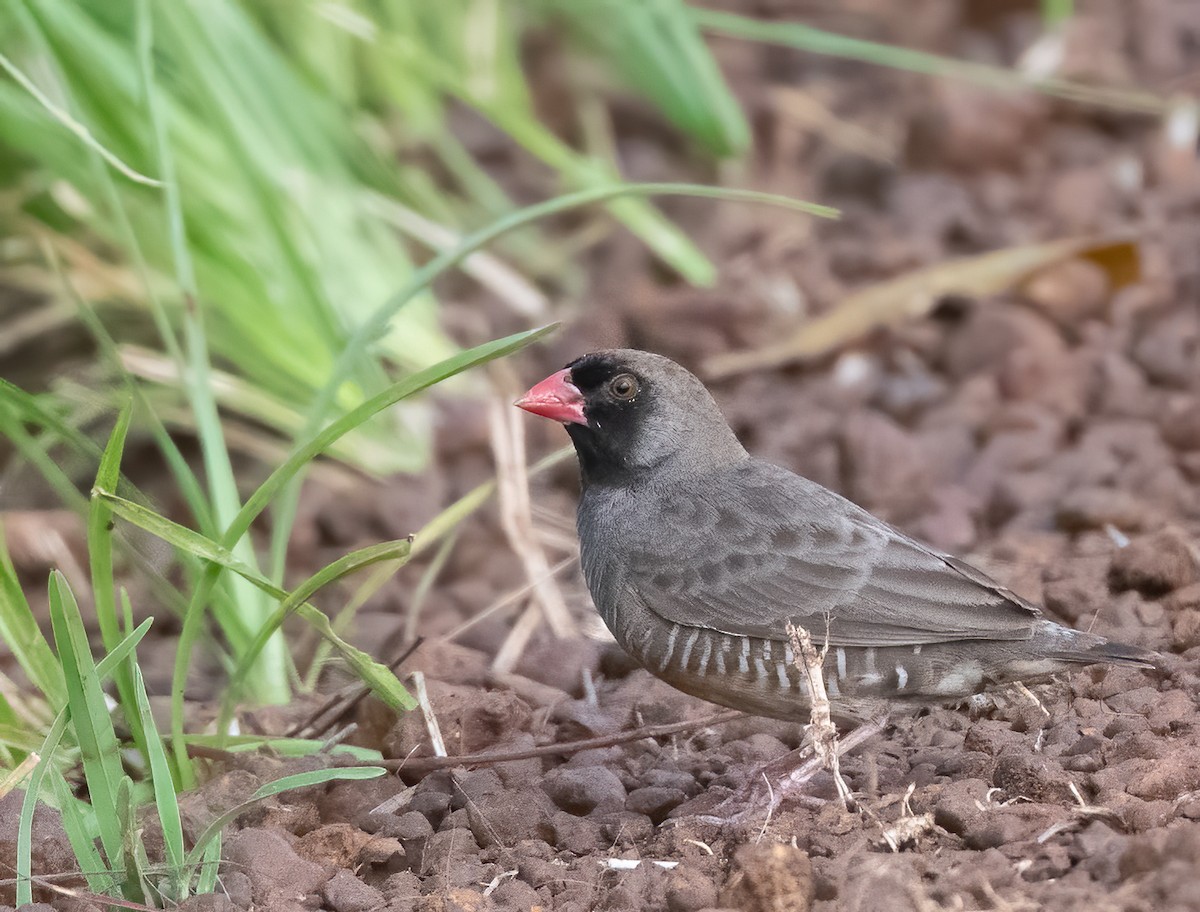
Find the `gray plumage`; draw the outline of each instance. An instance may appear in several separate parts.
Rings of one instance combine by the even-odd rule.
[[[597,608],[619,642],[653,672],[683,690],[718,703],[781,718],[806,718],[810,706],[784,630],[789,621],[809,630],[818,646],[827,645],[826,686],[835,705],[850,716],[881,700],[937,701],[965,696],[997,683],[1041,677],[1073,663],[1105,662],[1144,665],[1151,654],[1044,620],[1038,608],[966,563],[922,545],[832,491],[784,469],[752,458],[740,445],[708,392],[696,377],[666,358],[629,349],[591,353],[568,366],[570,381],[581,393],[586,422],[566,425],[579,454],[583,483],[577,522],[585,576]],[[637,392],[629,401],[612,394],[615,377],[635,377]]]

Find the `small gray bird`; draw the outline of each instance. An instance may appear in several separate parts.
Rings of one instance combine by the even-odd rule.
[[[810,710],[806,677],[796,666],[786,627],[788,621],[809,630],[817,647],[828,646],[824,670],[826,691],[837,713],[851,717],[870,715],[880,702],[940,703],[974,694],[990,685],[1041,678],[1075,664],[1103,663],[1149,667],[1154,654],[1044,620],[1039,609],[971,566],[919,543],[844,498],[801,476],[751,457],[739,443],[708,391],[694,375],[665,357],[634,350],[608,350],[585,355],[531,388],[516,406],[565,424],[577,452],[583,482],[577,520],[584,572],[594,603],[619,644],[650,671],[678,689],[718,704],[776,718],[806,720]]]

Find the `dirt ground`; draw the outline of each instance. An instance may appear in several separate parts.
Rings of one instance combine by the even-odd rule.
[[[775,210],[679,200],[668,205],[721,266],[721,286],[701,292],[672,281],[633,240],[617,239],[594,254],[587,301],[564,303],[565,331],[511,365],[529,383],[586,350],[620,344],[656,350],[697,368],[712,354],[764,344],[865,285],[952,257],[1073,235],[1134,236],[1142,256],[1142,279],[1118,290],[1094,263],[1070,259],[1011,294],[945,302],[934,313],[807,365],[749,372],[711,385],[747,448],[842,492],[915,536],[969,558],[1062,621],[1162,652],[1158,671],[1094,668],[981,703],[897,717],[841,766],[863,809],[847,813],[823,772],[768,815],[764,766],[800,744],[800,727],[752,717],[580,752],[422,772],[430,738],[419,713],[396,719],[366,700],[348,739],[407,762],[397,776],[285,795],[244,816],[227,838],[222,896],[191,900],[190,909],[472,910],[872,910],[1200,910],[1200,552],[1200,171],[1154,119],[1007,94],[722,40],[717,51],[753,121],[759,151],[738,181],[841,207],[840,222],[813,221]],[[526,573],[494,504],[470,519],[418,608],[423,644],[402,668],[422,671],[450,754],[509,751],[710,716],[716,708],[675,692],[626,660],[606,640],[574,566],[557,576],[577,636],[557,637],[539,623],[510,671],[492,665],[524,611]],[[424,477],[309,494],[293,547],[298,572],[370,542],[406,534],[493,471],[487,406],[446,401],[440,411],[437,466]],[[1067,35],[1064,77],[1134,83],[1165,93],[1200,88],[1200,4],[1187,0],[1084,1]],[[923,2],[900,5],[858,0],[810,21],[931,50],[1010,64],[1037,32],[1033,4]],[[634,104],[617,112],[616,133],[628,177],[645,180],[705,176]],[[386,659],[396,658],[427,562],[410,567],[361,613],[353,638]],[[535,536],[552,564],[573,554],[574,461],[539,476],[533,486]],[[187,802],[191,830],[278,774],[283,761],[261,757],[213,767],[211,780]],[[560,428],[525,421],[531,457],[566,444]],[[279,730],[312,706],[252,714],[245,727]],[[763,15],[797,12],[792,4],[765,0],[736,6]],[[885,837],[900,824],[918,834],[893,851]],[[45,863],[62,845],[46,815]],[[457,323],[480,330],[464,299]]]

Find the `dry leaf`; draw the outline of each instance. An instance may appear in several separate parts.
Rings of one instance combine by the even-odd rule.
[[[927,315],[941,298],[951,294],[978,297],[993,295],[1017,287],[1041,270],[1070,258],[1086,258],[1104,269],[1114,290],[1139,278],[1139,252],[1136,243],[1127,239],[1105,240],[1071,239],[1013,248],[945,262],[896,277],[851,294],[830,313],[806,323],[784,341],[751,351],[727,353],[710,359],[705,366],[707,376],[716,378],[816,357],[835,350],[879,328]]]

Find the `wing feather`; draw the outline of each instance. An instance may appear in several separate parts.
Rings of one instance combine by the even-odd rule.
[[[623,555],[625,597],[633,597],[666,621],[738,635],[782,639],[788,620],[827,635],[833,646],[871,646],[914,645],[960,639],[1025,639],[1031,637],[1040,610],[968,564],[924,546],[832,492],[778,467],[751,460],[706,483],[657,492],[642,505],[642,517],[611,544]]]

